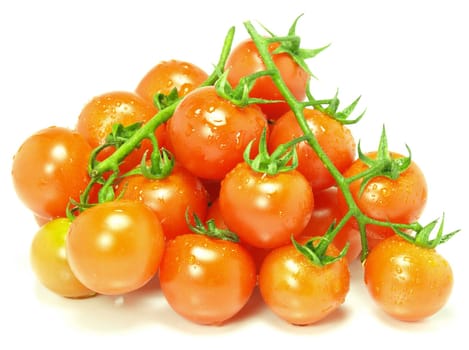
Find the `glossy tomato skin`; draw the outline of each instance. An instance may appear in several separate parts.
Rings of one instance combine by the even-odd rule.
[[[305,178],[297,171],[282,172],[277,175],[271,176],[254,171],[244,162],[238,164],[225,178],[221,184],[219,200],[221,213],[228,228],[239,235],[241,241],[257,248],[270,249],[289,243],[292,235],[297,236],[303,231],[309,220],[314,207],[314,198],[311,187]]]
[[[268,307],[278,316],[288,322],[297,325],[306,325],[318,322],[339,308],[344,302],[350,286],[350,275],[347,263],[345,259],[321,267],[313,264],[293,246],[291,244],[272,250],[264,259],[259,275],[259,288],[263,299]],[[331,244],[327,253],[332,256],[338,256],[338,250]]]
[[[320,191],[314,193],[314,209],[312,213],[311,218],[303,232],[300,238],[306,239],[323,235],[333,223],[338,224],[342,217],[342,214],[339,209],[337,195],[338,191],[337,187],[332,186],[324,190]],[[359,255],[361,251],[361,239],[359,230],[348,223],[337,233],[333,240],[334,246],[341,250],[342,250],[348,242],[349,245],[346,256],[348,262],[354,261]]]
[[[243,247],[234,242],[212,239],[203,235],[189,234],[178,236],[167,243],[166,250],[160,266],[159,276],[161,289],[171,307],[179,314],[190,321],[201,324],[221,324],[227,321],[237,314],[248,302],[256,284],[256,269],[252,258]]]
[[[168,96],[172,89],[176,88],[178,92],[178,96],[184,96],[191,91],[203,83],[208,77],[207,73],[197,66],[189,62],[177,60],[161,61],[150,69],[142,78],[138,84],[135,91],[148,102],[153,104],[153,98],[155,94],[160,93]]]
[[[147,178],[142,175],[136,175],[124,178],[117,186],[116,191],[117,196],[124,199],[141,201],[155,212],[161,223],[166,239],[172,239],[177,235],[189,233],[191,232],[186,222],[186,211],[189,210],[189,217],[193,217],[194,212],[202,222],[205,220],[208,204],[208,197],[207,192],[199,179],[190,173],[184,168],[176,164],[171,173],[166,177],[162,179],[151,179]]]
[[[243,107],[238,107],[219,96],[213,86],[195,89],[185,97],[178,106],[167,124],[167,135],[169,139],[170,147],[178,161],[193,174],[203,179],[216,180],[221,180],[235,165],[243,160],[243,152],[250,141],[255,140],[252,149],[255,155],[262,130],[268,126],[264,115],[258,107],[254,105]]]
[[[74,219],[69,231],[66,242],[66,250],[70,266],[77,278],[88,288],[101,294],[113,295],[124,294],[135,290],[146,284],[155,274],[159,266],[164,249],[164,234],[160,223],[154,212],[139,201],[118,200],[99,204],[86,210]]]
[[[432,316],[444,307],[451,294],[453,283],[453,275],[451,267],[447,261],[433,249],[429,249],[417,246],[397,236],[392,236],[383,240],[369,253],[364,266],[364,281],[372,298],[382,310],[394,318],[405,321],[417,321]]]
[[[88,164],[91,151],[91,147],[81,135],[69,129],[61,127],[50,127],[39,131],[25,140],[18,150],[14,157],[12,167],[12,176],[14,187],[19,198],[35,215],[46,219],[64,217],[66,213],[66,209],[70,199],[79,200],[80,195],[86,187],[90,179],[88,175]]]
[[[210,205],[207,212],[207,220],[214,220],[217,228],[224,229],[228,229],[226,224],[221,213],[220,207],[219,198],[216,198]],[[243,242],[239,242],[248,252],[252,257],[255,263],[257,272],[260,270],[260,267],[264,258],[270,251],[270,249],[264,249],[255,247],[250,245]]]
[[[251,39],[247,39],[234,47],[226,63],[225,69],[229,70],[228,77],[229,83],[233,86],[237,86],[241,78],[254,73],[265,70],[265,66],[254,43]],[[302,69],[292,58],[288,53],[272,54],[273,60],[287,86],[297,100],[302,101],[305,97],[306,85],[310,75]],[[258,78],[250,93],[251,97],[261,98],[271,100],[284,100],[282,95],[270,77],[267,76]],[[275,120],[290,109],[287,103],[283,102],[278,103],[264,104],[259,105],[269,120]],[[279,43],[271,43],[268,49],[271,54],[274,50],[278,48]]]
[[[127,126],[140,122],[145,123],[149,120],[157,113],[157,109],[152,104],[136,94],[136,93],[124,91],[114,91],[95,96],[89,101],[85,105],[81,111],[76,124],[76,130],[85,138],[93,149],[105,143],[106,137],[111,133],[113,125],[120,124]],[[130,170],[140,164],[143,155],[146,150],[152,150],[152,146],[150,141],[146,139],[142,141],[141,146],[133,150],[126,158],[120,167],[123,172]],[[155,135],[158,140],[159,146],[163,146],[165,141],[165,123],[156,128]],[[98,160],[103,160],[111,155],[115,149],[114,147],[109,147],[100,152],[98,156]]]
[[[342,173],[349,167],[355,159],[355,154],[356,144],[353,136],[350,130],[345,126],[325,113],[315,109],[306,108],[303,112],[307,123],[318,141],[321,147],[338,170]],[[305,140],[296,145],[296,149],[298,156],[298,166],[297,170],[303,174],[310,182],[314,192],[330,187],[335,184],[335,180],[311,147]],[[302,136],[303,133],[297,121],[293,112],[289,111],[283,115],[272,125],[269,137],[269,151],[272,152],[280,145]]]
[[[415,162],[412,162],[410,166],[395,180],[383,176],[379,176],[369,181],[360,197],[359,195],[361,180],[354,181],[350,185],[350,190],[356,203],[362,212],[372,218],[383,221],[407,224],[418,220],[426,205],[428,190],[426,180],[424,174]],[[394,231],[390,228],[371,224],[366,227],[369,248],[372,249],[379,242],[386,237],[394,235]],[[344,173],[344,177],[351,177],[369,168],[358,158]],[[341,212],[345,213],[349,209],[342,194],[338,192],[338,204]],[[349,222],[358,230],[358,225],[353,217]],[[395,158],[403,157],[400,154],[391,152],[391,156]],[[376,152],[366,154],[372,159],[376,157]]]
[[[30,259],[33,270],[39,281],[47,288],[51,291],[61,296],[71,298],[80,298],[89,297],[95,295],[96,293],[83,285],[75,276],[71,270],[68,263],[65,245],[65,241],[71,222],[68,218],[57,218],[46,223],[38,230],[33,239],[30,250]]]

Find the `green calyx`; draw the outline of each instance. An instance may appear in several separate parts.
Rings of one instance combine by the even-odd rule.
[[[147,178],[154,180],[158,180],[163,179],[170,175],[174,167],[175,163],[174,157],[167,149],[163,148],[160,149],[158,143],[157,139],[154,133],[153,133],[148,136],[152,143],[153,149],[150,154],[150,159],[147,159],[148,150],[147,152],[146,150],[140,162],[140,166],[120,176],[123,177],[139,174]]]
[[[280,45],[271,54],[276,54],[285,53],[289,54],[296,63],[306,72],[312,77],[315,77],[306,62],[306,59],[312,58],[319,54],[330,46],[329,44],[320,48],[314,49],[304,49],[300,47],[301,42],[301,38],[296,34],[296,27],[299,20],[303,15],[303,13],[295,19],[288,32],[287,36],[283,37],[278,36],[274,35],[271,31],[264,27],[263,27],[271,36],[271,38],[267,39],[271,42],[280,42]]]
[[[92,176],[92,180],[80,199],[80,203],[71,203],[81,211],[88,207],[88,195],[92,185],[96,183],[103,185],[98,193],[98,203],[108,202],[116,199],[114,189],[114,185],[117,180],[124,177],[135,175],[141,175],[153,180],[166,178],[172,172],[174,165],[174,159],[168,150],[159,148],[158,141],[154,133],[153,129],[141,139],[133,149],[140,147],[141,143],[144,139],[149,139],[152,144],[152,150],[147,160],[148,150],[144,152],[140,165],[124,174],[121,174],[119,169],[120,163],[115,162],[110,165],[110,175],[93,172],[100,163],[97,159],[99,152],[108,147],[114,147],[118,149],[124,146],[140,132],[143,126],[142,122],[126,126],[119,124],[113,125],[112,132],[108,135],[104,144],[96,148],[92,153],[89,165],[89,171]],[[112,156],[104,161],[110,162]]]
[[[326,251],[331,242],[329,233],[334,230],[334,224],[328,230],[324,236],[316,237],[311,238],[303,244],[298,243],[292,235],[291,240],[294,247],[302,254],[313,264],[320,267],[337,262],[338,261],[345,257],[349,247],[349,243],[347,243],[337,256],[331,256],[326,254]]]
[[[186,210],[185,217],[186,217],[186,221],[189,227],[192,232],[210,237],[210,238],[224,240],[234,242],[236,243],[239,242],[239,237],[233,232],[227,229],[221,229],[216,226],[214,219],[207,220],[204,225],[200,219],[195,213],[192,214],[195,224],[192,226],[189,215],[189,210]]]
[[[166,108],[174,103],[176,103],[179,99],[180,98],[178,94],[177,88],[173,88],[168,95],[162,94],[163,93],[158,93],[153,96],[153,103],[158,110],[161,110]]]
[[[258,78],[271,75],[271,71],[260,71],[241,78],[239,82],[235,88],[233,88],[227,79],[229,71],[227,69],[220,77],[215,84],[215,88],[218,95],[239,107],[244,107],[253,104],[261,104],[283,102],[282,100],[270,100],[250,97],[249,94]]]
[[[395,233],[407,241],[421,247],[429,249],[434,249],[440,244],[447,242],[451,238],[461,230],[456,230],[446,234],[443,233],[444,225],[444,214],[443,214],[440,225],[437,232],[435,237],[431,238],[433,235],[432,234],[438,222],[438,219],[432,221],[428,224],[424,226],[419,225],[421,224],[416,223],[406,226],[408,225],[390,224]],[[413,233],[409,233],[409,231],[414,231]]]
[[[347,181],[350,183],[359,179],[362,179],[360,186],[359,194],[361,195],[370,181],[377,176],[383,176],[395,181],[411,165],[412,161],[410,148],[406,145],[408,152],[408,157],[393,158],[388,149],[388,145],[385,127],[383,126],[379,144],[376,156],[374,159],[369,157],[363,153],[360,146],[360,141],[358,144],[358,151],[359,159],[363,161],[368,166],[367,170],[353,177],[348,178]]]
[[[344,125],[349,125],[358,123],[362,118],[366,112],[366,108],[363,112],[353,119],[349,119],[353,113],[360,100],[361,96],[357,98],[350,104],[343,109],[339,110],[340,101],[338,97],[338,90],[333,98],[326,100],[316,100],[311,93],[308,82],[307,90],[306,93],[307,97],[307,101],[303,103],[305,107],[311,106],[320,111],[328,115],[339,122]]]
[[[295,169],[298,165],[298,158],[295,146],[296,144],[305,140],[305,137],[297,138],[287,143],[278,146],[276,150],[270,154],[269,153],[267,148],[266,133],[266,129],[264,129],[259,140],[259,150],[257,155],[254,159],[250,159],[250,155],[254,139],[249,143],[244,152],[244,160],[254,171],[272,176],[279,174],[277,173],[286,172]]]

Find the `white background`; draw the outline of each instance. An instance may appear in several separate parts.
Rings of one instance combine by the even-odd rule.
[[[464,165],[467,161],[468,80],[468,12],[464,1],[285,1],[110,1],[19,1],[1,1],[0,8],[0,111],[1,118],[0,179],[3,207],[1,211],[0,260],[1,292],[0,303],[0,348],[94,349],[104,345],[107,349],[180,347],[193,349],[236,348],[249,346],[278,347],[345,347],[409,349],[413,345],[428,349],[441,348],[459,336],[467,335],[468,310],[467,257],[467,206],[469,193]],[[404,151],[405,142],[412,148],[413,158],[425,172],[429,186],[429,200],[422,223],[446,213],[447,230],[461,228],[463,232],[438,249],[453,265],[455,280],[454,291],[446,307],[431,319],[416,323],[397,322],[382,314],[370,300],[363,286],[360,264],[353,264],[351,292],[340,311],[320,324],[306,327],[291,326],[272,315],[256,295],[241,315],[222,327],[195,326],[172,312],[154,283],[136,293],[126,296],[122,305],[113,296],[74,301],[54,296],[37,283],[29,265],[29,245],[37,227],[32,217],[17,199],[12,188],[10,173],[12,157],[23,140],[35,131],[51,125],[73,127],[81,108],[92,96],[114,90],[133,90],[145,72],[161,60],[176,59],[191,61],[209,72],[217,60],[223,39],[229,27],[235,25],[237,29],[236,42],[247,36],[241,23],[246,20],[260,21],[277,34],[285,34],[294,18],[303,12],[297,31],[303,36],[303,47],[315,48],[331,43],[330,48],[308,63],[319,80],[313,84],[317,98],[330,97],[339,87],[344,104],[362,94],[360,109],[367,108],[366,117],[351,130],[367,151],[377,146],[381,125],[386,125],[391,150]],[[453,343],[452,348],[465,347]]]

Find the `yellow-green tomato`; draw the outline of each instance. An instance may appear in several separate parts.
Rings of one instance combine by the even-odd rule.
[[[71,270],[67,261],[65,243],[67,233],[71,224],[70,220],[66,218],[58,218],[43,225],[37,232],[32,242],[30,256],[32,267],[37,277],[42,284],[51,291],[64,297],[75,298],[80,298],[89,297],[97,294],[83,285],[75,276]]]

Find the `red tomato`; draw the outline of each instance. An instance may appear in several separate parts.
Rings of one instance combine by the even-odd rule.
[[[351,182],[350,189],[354,199],[362,212],[366,215],[374,219],[406,224],[411,223],[418,220],[426,204],[427,198],[427,185],[424,175],[416,163],[412,162],[410,166],[395,180],[383,176],[379,176],[369,181],[361,195],[359,195],[361,180]],[[391,228],[374,225],[367,225],[367,235],[369,248],[372,249],[380,241],[384,238],[395,234]],[[350,177],[360,173],[369,168],[358,158],[344,173],[344,177]],[[341,192],[338,192],[338,204],[341,212],[344,213],[349,209]],[[358,225],[353,217],[349,222],[358,230]],[[391,153],[392,158],[399,158],[404,156],[396,153]],[[376,153],[374,152],[366,155],[372,159],[376,158]]]
[[[398,236],[391,236],[378,244],[369,254],[364,264],[364,280],[370,294],[379,307],[391,316],[397,319],[407,321],[417,321],[432,316],[444,306],[449,298],[453,284],[453,276],[451,267],[445,259],[433,249],[423,248],[409,242]]]
[[[13,159],[12,172],[13,183],[17,194],[20,199],[35,215],[43,218],[47,221],[50,218],[65,217],[67,206],[71,198],[77,201],[90,180],[88,173],[88,165],[91,148],[84,138],[79,134],[66,128],[58,127],[50,127],[37,132],[25,140],[18,150]]]
[[[203,83],[208,77],[207,73],[200,68],[191,63],[177,60],[161,61],[147,72],[138,84],[135,92],[149,102],[153,104],[153,98],[155,94],[160,93],[168,96],[172,89],[176,88],[179,96],[184,96],[191,91]]]
[[[229,229],[225,223],[222,215],[220,209],[220,205],[218,197],[217,199],[213,201],[210,205],[208,209],[207,216],[207,220],[213,219],[215,222],[217,228],[224,229]],[[240,243],[249,253],[252,257],[254,261],[256,266],[256,270],[259,271],[261,265],[264,258],[270,251],[269,249],[264,249],[251,246],[251,245],[240,242]]]
[[[37,232],[31,245],[30,256],[32,267],[38,279],[46,288],[59,295],[71,298],[83,298],[97,294],[83,285],[75,276],[71,270],[68,262],[65,245],[66,238],[71,222],[68,218],[58,218],[45,223]]]
[[[326,232],[332,223],[338,224],[342,216],[338,206],[337,194],[338,190],[335,186],[330,188],[314,193],[314,209],[309,222],[300,237],[308,238],[320,236]],[[348,242],[349,246],[346,257],[350,263],[357,258],[361,251],[361,239],[359,230],[347,223],[338,233],[334,238],[333,243],[339,250],[343,249]]]
[[[266,69],[264,64],[254,43],[250,38],[237,45],[232,51],[226,63],[225,69],[229,70],[228,75],[228,81],[233,86],[237,86],[240,79],[246,76]],[[304,100],[305,96],[307,82],[309,78],[309,74],[298,65],[289,54],[285,53],[271,55],[275,64],[279,70],[281,76],[287,86],[298,101]],[[272,100],[285,100],[270,77],[266,76],[257,79],[250,93],[250,97]],[[273,120],[278,118],[290,109],[287,103],[281,101],[280,103],[264,104],[259,105],[269,120]],[[278,47],[279,43],[271,43],[268,49],[271,54]]]
[[[191,218],[195,214],[203,221],[206,215],[208,203],[207,193],[200,180],[177,164],[173,169],[170,175],[163,179],[149,179],[141,175],[136,175],[124,178],[118,185],[116,189],[116,195],[118,196],[122,193],[122,199],[136,200],[141,201],[154,211],[160,221],[167,239],[173,238],[177,235],[183,234],[191,232],[186,222],[185,216],[188,209]]]
[[[249,165],[243,162],[237,165],[225,178],[221,184],[219,200],[221,212],[227,226],[240,237],[241,241],[259,248],[270,249],[290,242],[291,236],[298,236],[303,231],[309,220],[314,207],[314,199],[311,187],[305,178],[298,172],[294,170],[271,176],[257,172],[251,169]]]
[[[145,285],[157,272],[164,249],[164,234],[160,223],[153,211],[142,203],[135,201],[120,200],[98,204],[82,212],[72,223],[66,241],[66,250],[71,269],[80,282],[90,289],[101,294],[116,295],[131,292]]]
[[[326,114],[318,110],[308,108],[303,111],[307,123],[317,139],[321,147],[338,170],[343,172],[351,165],[355,158],[355,151],[356,145],[353,137],[349,129],[338,121]],[[298,156],[298,166],[297,170],[303,174],[310,182],[312,187],[315,192],[334,185],[335,181],[309,144],[305,140],[296,145],[296,149]],[[303,135],[302,131],[293,112],[289,111],[278,119],[271,128],[271,132],[269,136],[269,151],[271,152],[279,146]]]
[[[291,244],[273,250],[265,258],[259,274],[259,287],[262,297],[266,304],[276,315],[290,323],[297,325],[306,325],[318,322],[333,312],[344,303],[350,284],[350,275],[346,259],[341,259],[333,263],[322,266],[317,266],[310,261]],[[331,244],[326,253],[331,256],[338,256],[338,250]]]
[[[94,148],[104,144],[107,136],[111,133],[113,125],[120,123],[125,126],[128,126],[138,122],[144,123],[151,119],[157,112],[156,108],[150,103],[134,93],[122,91],[115,91],[93,97],[83,108],[78,118],[76,128],[79,133],[84,136],[90,145]],[[150,141],[146,139],[142,141],[141,146],[130,153],[121,165],[121,170],[125,172],[140,164],[143,155],[146,150],[152,150],[152,146]],[[159,142],[159,146],[163,146],[165,135],[165,124],[163,124],[156,129],[155,134]],[[114,147],[110,147],[99,153],[98,160],[103,160],[108,157],[114,152]]]
[[[257,150],[258,141],[264,128],[267,128],[267,122],[259,107],[252,105],[241,108],[220,97],[213,86],[209,86],[195,90],[188,94],[178,106],[167,124],[167,132],[173,153],[178,161],[193,174],[204,179],[221,180],[235,165],[243,160],[243,153],[247,145],[254,139],[253,151]]]
[[[228,320],[238,313],[247,303],[256,284],[256,269],[252,258],[242,246],[229,241],[213,239],[203,235],[192,234],[178,236],[167,243],[166,250],[161,263],[159,274],[161,290],[172,308],[183,317],[196,323],[205,324],[220,324]]]

